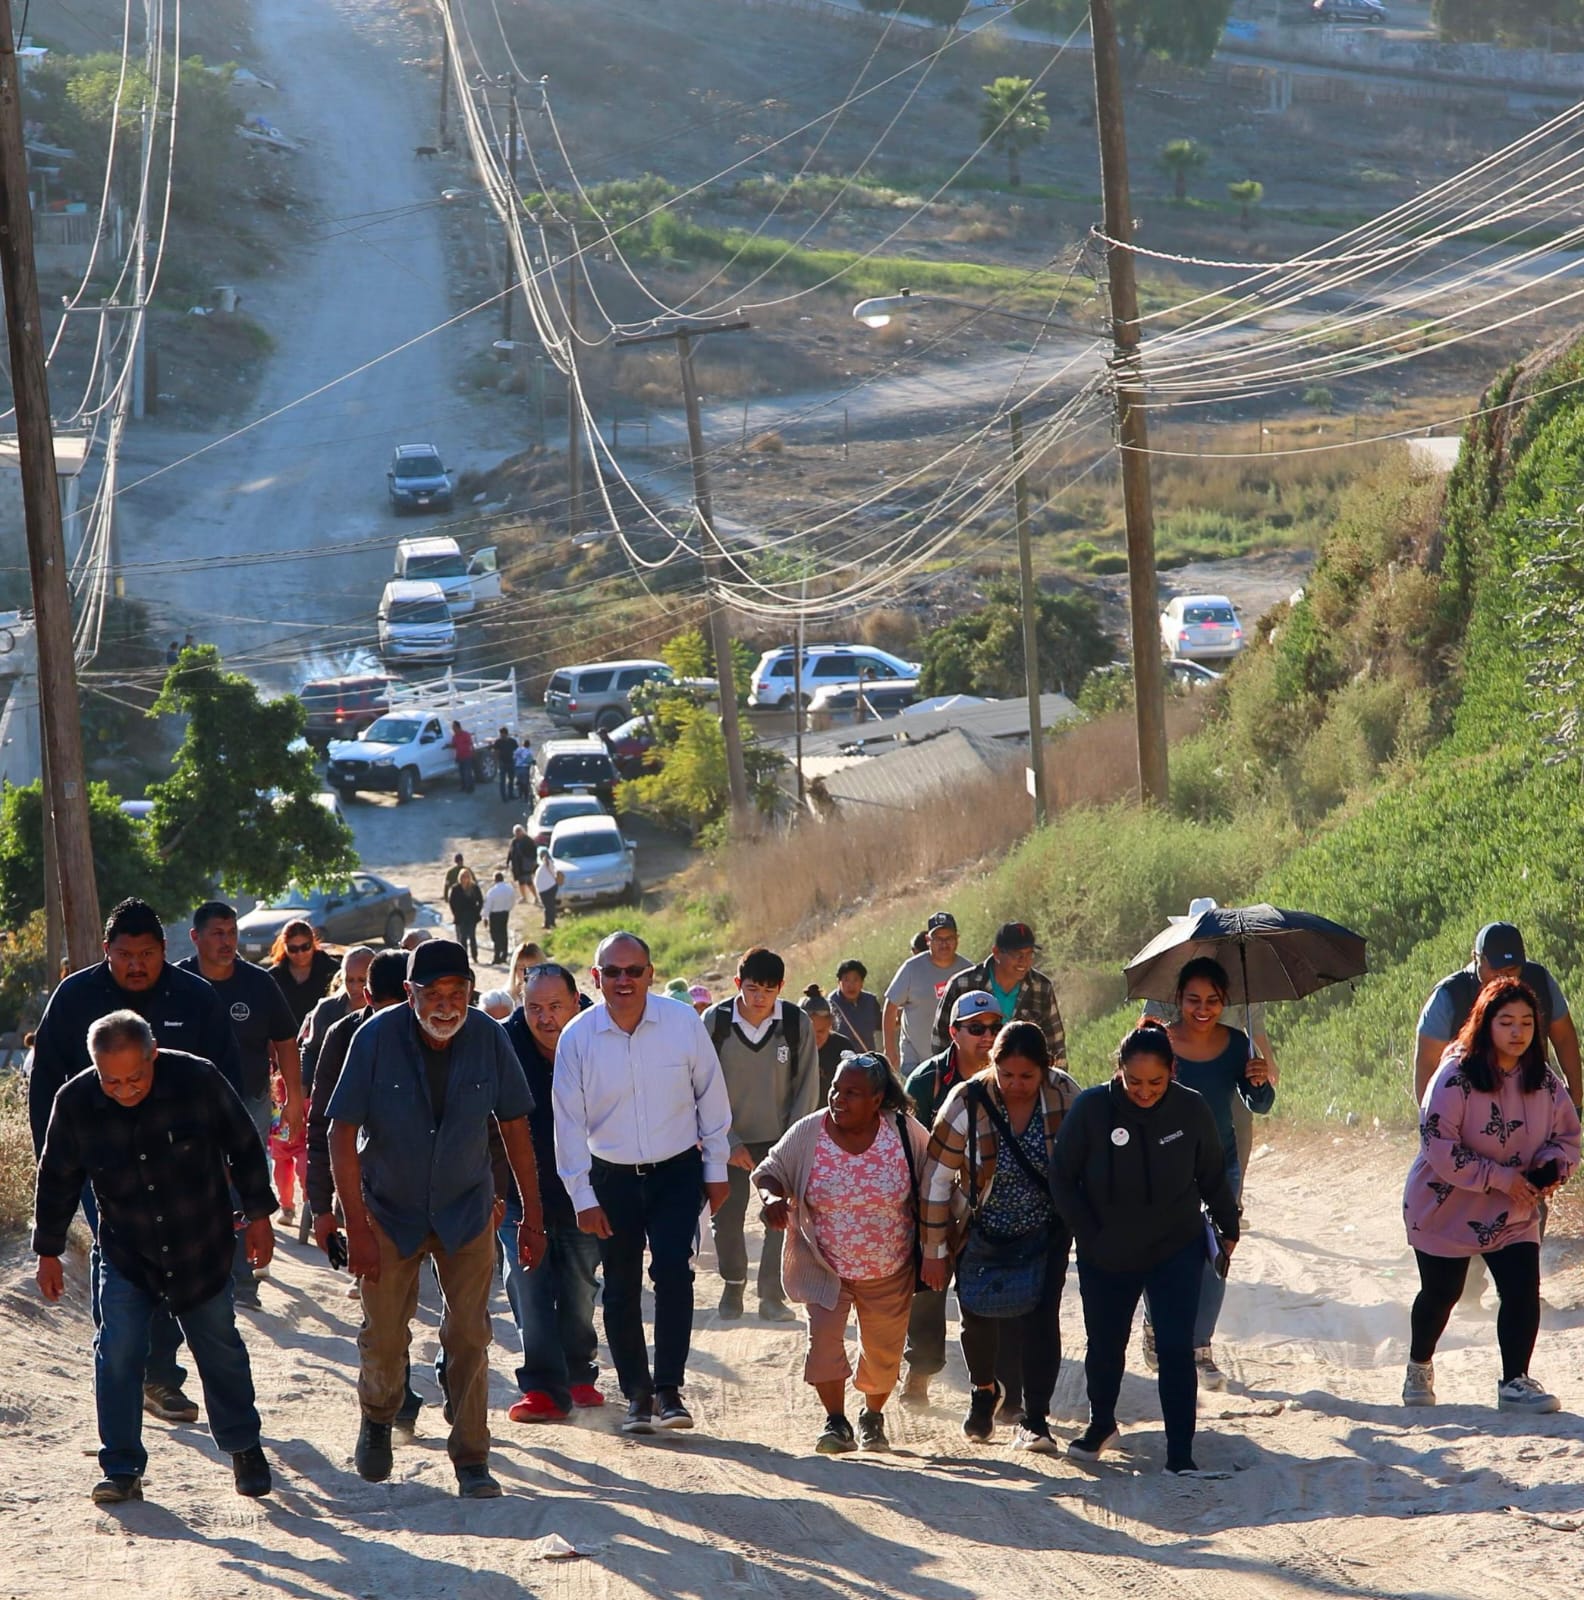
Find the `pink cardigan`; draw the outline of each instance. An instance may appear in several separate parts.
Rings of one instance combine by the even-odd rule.
[[[1555,1158],[1564,1181],[1577,1169],[1580,1157],[1580,1123],[1563,1082],[1549,1068],[1543,1086],[1534,1093],[1523,1093],[1520,1073],[1500,1074],[1494,1092],[1476,1091],[1463,1071],[1455,1046],[1449,1048],[1426,1091],[1421,1110],[1421,1148],[1407,1176],[1403,1206],[1409,1245],[1435,1257],[1469,1257],[1524,1242],[1539,1243],[1539,1210],[1529,1200],[1512,1196],[1503,1186],[1513,1171],[1524,1172]]]

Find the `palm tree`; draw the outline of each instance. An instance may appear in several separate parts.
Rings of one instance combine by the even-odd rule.
[[[1009,166],[1009,183],[1013,188],[1021,185],[1020,155],[1023,151],[1037,145],[1050,130],[1050,117],[1045,108],[1045,92],[1032,90],[1032,82],[1027,78],[1004,76],[983,87],[985,101],[981,109],[980,138],[991,148],[1006,153]]]
[[[1263,184],[1256,180],[1249,179],[1228,184],[1227,189],[1230,198],[1240,205],[1240,223],[1246,230],[1252,226],[1254,209],[1263,199]]]
[[[1180,204],[1186,202],[1188,180],[1191,173],[1204,166],[1208,154],[1197,141],[1190,138],[1177,138],[1167,141],[1161,148],[1158,158],[1160,166],[1172,176],[1175,201]]]

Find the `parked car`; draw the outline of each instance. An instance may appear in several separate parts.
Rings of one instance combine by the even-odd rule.
[[[806,728],[810,731],[821,731],[831,727],[870,721],[900,713],[915,703],[918,697],[918,686],[915,678],[873,683],[828,684],[817,689],[808,701]]]
[[[476,552],[471,559],[464,556],[456,540],[448,536],[423,536],[399,540],[395,553],[395,575],[397,579],[432,580],[440,586],[451,614],[457,616],[469,614],[477,604],[500,599],[501,589],[495,546],[487,547]]]
[[[602,736],[620,777],[629,780],[642,776],[646,769],[646,758],[657,742],[654,727],[648,716],[638,715],[608,730]]]
[[[750,686],[749,705],[762,708],[774,708],[790,704],[796,691],[801,693],[805,705],[819,688],[833,684],[852,684],[860,681],[917,680],[920,666],[873,647],[842,645],[805,646],[800,685],[795,672],[797,654],[795,648],[785,647],[764,652],[754,670]]]
[[[1309,14],[1315,22],[1360,22],[1373,25],[1384,25],[1388,19],[1387,9],[1381,0],[1312,0]]]
[[[387,473],[388,493],[392,508],[398,514],[408,510],[450,510],[453,504],[453,483],[435,446],[429,442],[398,445],[393,453],[391,466]]]
[[[456,628],[442,588],[432,580],[393,580],[385,585],[377,616],[377,631],[380,653],[386,661],[453,663],[457,653]]]
[[[554,671],[545,690],[544,707],[554,722],[579,729],[605,731],[632,717],[631,691],[649,681],[673,682],[672,668],[658,660],[634,659],[563,667]]]
[[[586,794],[561,794],[539,800],[526,822],[526,830],[536,846],[548,846],[555,827],[561,822],[574,817],[598,816],[607,814],[597,796]]]
[[[562,904],[587,904],[603,900],[620,900],[636,905],[640,895],[633,842],[623,836],[615,818],[607,817],[574,817],[556,825],[550,843],[551,862],[563,875],[560,897]]]
[[[244,958],[261,960],[286,922],[299,918],[309,922],[324,941],[340,945],[383,941],[388,946],[397,946],[417,915],[410,890],[367,872],[360,872],[329,886],[306,889],[294,883],[281,893],[261,902],[238,921],[239,949]]]
[[[1244,649],[1243,629],[1231,601],[1223,595],[1191,595],[1172,598],[1160,619],[1161,640],[1166,656],[1191,661],[1230,660]]]
[[[308,681],[297,693],[306,711],[305,738],[312,745],[321,746],[334,739],[354,738],[388,709],[390,686],[394,680],[387,675],[371,673]]]
[[[1195,661],[1175,658],[1166,662],[1166,670],[1173,684],[1184,689],[1199,689],[1219,681],[1222,675]]]
[[[541,799],[560,794],[593,794],[607,810],[613,809],[618,776],[610,754],[596,737],[575,740],[549,740],[540,746],[536,755],[536,793]]]

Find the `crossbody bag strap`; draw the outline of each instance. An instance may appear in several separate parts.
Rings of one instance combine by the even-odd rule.
[[[1028,1179],[1038,1187],[1049,1187],[1049,1173],[1039,1171],[1025,1152],[1004,1114],[989,1095],[985,1093],[984,1102],[993,1122],[996,1126],[1003,1146],[1009,1148],[1013,1157]],[[1033,1114],[1043,1115],[1043,1095]]]

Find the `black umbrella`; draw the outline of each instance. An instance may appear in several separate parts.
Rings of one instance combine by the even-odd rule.
[[[1180,970],[1191,959],[1208,956],[1220,961],[1231,977],[1229,1003],[1240,1004],[1299,999],[1335,983],[1359,977],[1367,971],[1365,938],[1314,913],[1259,906],[1214,908],[1165,929],[1125,966],[1129,998],[1175,1001]]]

